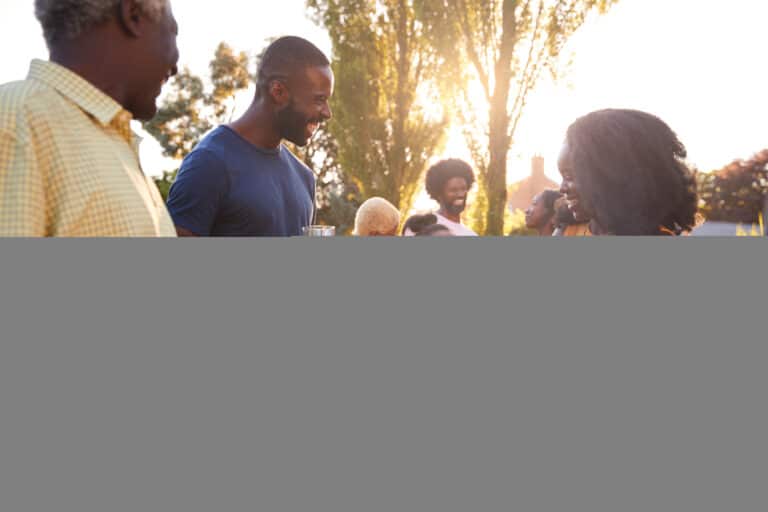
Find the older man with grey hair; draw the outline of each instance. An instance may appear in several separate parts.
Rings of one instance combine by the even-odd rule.
[[[156,100],[164,83],[175,74],[178,57],[176,42],[178,28],[168,0],[35,0],[35,14],[41,25],[50,54],[49,61],[33,60],[26,80],[0,86],[0,236],[142,237],[175,236],[173,224],[153,181],[142,172],[138,157],[138,140],[129,127],[131,120],[149,120],[157,113]]]

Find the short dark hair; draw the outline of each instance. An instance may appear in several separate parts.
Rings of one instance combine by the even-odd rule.
[[[445,185],[450,179],[458,177],[465,179],[468,188],[471,188],[475,182],[475,176],[471,166],[462,160],[456,159],[449,159],[438,162],[427,171],[426,180],[426,188],[427,192],[432,199],[438,201],[443,192]]]
[[[414,215],[408,218],[405,223],[402,232],[403,235],[409,230],[415,234],[419,233],[426,228],[437,223],[438,219],[435,215],[430,213],[431,214],[422,214]]]
[[[658,235],[661,227],[676,233],[689,231],[695,226],[698,201],[695,175],[685,162],[687,151],[672,129],[656,116],[635,110],[608,109],[591,113],[575,121],[567,130],[567,140],[572,156],[573,172],[580,194],[592,205],[595,219],[602,228],[615,235],[634,235],[649,236]]]
[[[268,89],[270,82],[277,79],[288,80],[297,73],[311,67],[323,67],[330,66],[330,62],[326,55],[312,43],[302,38],[294,36],[285,36],[277,39],[267,47],[260,59],[256,77],[257,97]]]

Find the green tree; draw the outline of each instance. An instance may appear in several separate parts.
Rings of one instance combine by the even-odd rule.
[[[430,43],[426,33],[427,29],[418,19],[419,0],[308,0],[307,5],[319,23],[327,29],[333,45],[333,68],[336,78],[336,90],[332,103],[334,117],[328,128],[338,145],[338,162],[350,184],[359,192],[360,198],[379,196],[386,198],[404,212],[409,211],[415,200],[428,161],[444,143],[447,125],[447,116],[439,101],[435,101],[439,84],[436,80],[442,61],[435,47]]]
[[[249,71],[249,58],[245,52],[237,53],[223,41],[218,47],[209,65],[210,75],[208,89],[202,78],[193,74],[187,67],[173,78],[170,92],[163,101],[155,118],[144,124],[144,129],[160,143],[164,155],[179,161],[191,152],[203,136],[214,126],[228,121],[233,109],[235,94],[249,86],[251,75]],[[154,180],[165,200],[178,170],[164,172],[163,176]]]
[[[707,220],[749,224],[758,223],[760,215],[764,213],[768,196],[768,150],[763,150],[747,160],[736,160],[720,170],[710,173],[701,173],[697,174],[700,202],[700,212]]]
[[[329,131],[327,125],[321,125],[308,145],[304,148],[300,148],[290,145],[292,149],[316,175],[316,199],[317,215],[316,222],[326,225],[336,226],[338,235],[349,235],[354,227],[354,220],[357,209],[362,202],[359,190],[348,180],[341,167],[338,156],[339,147],[336,141]]]
[[[470,127],[466,132],[469,145],[475,155],[475,165],[479,172],[487,206],[485,225],[480,227],[489,235],[502,235],[507,209],[507,162],[509,152],[514,143],[515,132],[523,115],[530,94],[545,71],[557,78],[563,69],[563,52],[566,42],[583,24],[591,11],[604,12],[618,0],[424,0],[419,3],[420,20],[427,27],[433,44],[454,67],[465,71],[460,94],[455,99],[463,120]],[[473,85],[479,88],[481,100],[472,91]]]

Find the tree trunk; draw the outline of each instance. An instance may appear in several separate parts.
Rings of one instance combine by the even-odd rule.
[[[486,182],[486,192],[488,204],[486,227],[486,236],[503,236],[505,211],[507,206],[506,174],[507,168],[508,140],[505,134],[495,136],[491,132],[490,141],[490,151],[491,155]]]
[[[396,50],[394,67],[397,71],[397,79],[395,97],[395,115],[393,121],[393,144],[391,151],[389,165],[390,178],[392,182],[393,196],[391,200],[398,208],[402,208],[401,199],[401,189],[407,176],[406,147],[406,123],[411,104],[409,91],[410,57],[408,25],[408,8],[406,0],[398,0],[393,9],[393,23],[396,40]]]
[[[507,168],[507,159],[510,143],[510,138],[508,134],[510,119],[508,107],[512,77],[512,60],[514,55],[515,37],[515,10],[518,2],[514,0],[505,0],[503,4],[502,36],[500,52],[495,67],[495,79],[494,92],[490,107],[489,146],[490,159],[486,180],[488,207],[486,231],[486,235],[493,236],[503,236],[505,210],[507,206],[506,176]]]

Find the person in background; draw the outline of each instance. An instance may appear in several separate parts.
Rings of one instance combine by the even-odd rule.
[[[451,230],[445,226],[441,224],[432,224],[427,226],[420,231],[416,233],[415,237],[453,237],[455,236]]]
[[[401,217],[397,208],[384,198],[374,197],[366,201],[361,205],[356,214],[354,234],[357,236],[367,237],[371,236],[375,237],[380,236],[392,237],[397,235]]]
[[[450,236],[454,236],[450,229],[443,225],[438,223],[438,218],[435,214],[429,213],[427,214],[419,214],[411,216],[405,223],[403,230],[403,236]],[[412,233],[408,235],[405,233]]]
[[[131,130],[131,120],[149,120],[157,114],[156,100],[164,83],[177,72],[178,50],[176,42],[178,28],[169,0],[36,0],[33,5],[49,50],[49,61],[33,60],[26,80],[0,86],[0,236],[23,237],[174,237],[177,233],[154,181],[143,173],[138,154],[139,139]]]
[[[578,222],[588,222],[590,234],[597,235],[638,236],[676,236],[688,232],[696,225],[698,201],[695,175],[685,163],[687,151],[671,128],[657,117],[641,111],[608,109],[591,113],[577,120],[569,127],[559,161],[559,169],[563,179],[561,191],[566,197],[570,208]]]
[[[417,214],[410,217],[405,221],[402,232],[402,236],[413,236],[420,231],[429,225],[437,223],[437,216],[431,213],[425,214]]]
[[[556,215],[555,204],[557,200],[562,198],[562,194],[555,190],[546,190],[534,197],[532,203],[525,213],[526,228],[537,230],[539,236],[552,236],[555,230],[555,220]]]
[[[281,37],[269,45],[261,59],[257,73],[255,98],[246,113],[232,124],[220,126],[203,139],[185,159],[169,193],[168,206],[180,236],[273,237],[300,236],[303,228],[313,224],[315,204],[315,178],[310,169],[282,143],[286,140],[300,147],[306,146],[320,125],[332,117],[329,103],[334,87],[334,78],[328,58],[312,43],[297,37]]]
[[[462,160],[454,159],[449,159],[437,163],[427,171],[426,182],[427,193],[441,206],[435,214],[438,223],[448,228],[454,236],[467,237],[475,237],[479,235],[461,223],[461,215],[467,207],[467,200],[468,194],[475,182],[475,176],[471,166]],[[404,236],[414,236],[414,232],[407,230]]]

